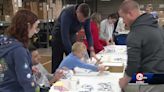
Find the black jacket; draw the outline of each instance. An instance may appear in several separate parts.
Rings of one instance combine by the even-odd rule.
[[[137,18],[133,23],[131,26],[130,31],[127,38],[128,60],[127,64],[126,73],[128,76],[132,76],[133,74],[138,72],[149,73],[164,73],[164,31],[159,28],[157,20],[150,14],[146,14],[146,13]]]

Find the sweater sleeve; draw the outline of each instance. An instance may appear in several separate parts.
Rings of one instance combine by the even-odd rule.
[[[35,92],[36,89],[36,85],[33,79],[32,75],[32,71],[30,63],[31,61],[32,63],[31,59],[27,53],[26,49],[22,47],[19,47],[15,49],[13,57],[14,59],[15,66],[15,70],[18,81],[24,90],[24,92]]]
[[[102,21],[100,24],[100,38],[104,40],[106,40],[106,38],[104,34],[106,29],[105,21]]]
[[[88,69],[89,69],[93,71],[98,71],[98,70],[97,66],[92,65],[85,63],[79,59],[76,59],[75,63],[76,61],[75,66],[78,67]]]
[[[83,24],[85,32],[88,44],[89,44],[89,47],[93,46],[93,42],[92,35],[90,29],[91,31],[90,26],[90,19],[88,19],[84,22],[84,26]]]
[[[71,48],[72,44],[71,46],[70,35],[69,31],[72,21],[69,14],[66,13],[68,12],[63,12],[63,14],[61,16],[61,32],[62,42],[65,48],[66,52],[66,54],[67,54],[71,52]]]
[[[132,33],[130,34],[129,35],[127,39],[127,45],[128,59],[127,66],[125,71],[128,76],[132,77],[133,74],[137,72],[138,72],[139,66],[140,68],[141,56],[141,41],[139,36],[138,38],[136,33]]]

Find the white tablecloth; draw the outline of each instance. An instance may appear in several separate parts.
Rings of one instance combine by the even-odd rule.
[[[96,72],[94,76],[93,72],[92,75],[74,75],[71,80],[65,80],[63,80],[68,82],[64,84],[67,84],[69,91],[61,91],[64,92],[121,92],[121,90],[118,83],[119,79],[120,78],[124,75],[121,73],[107,73],[100,75],[95,75],[97,74]],[[54,90],[53,86],[52,86],[49,92],[59,92],[55,90]],[[109,90],[105,89],[103,88],[105,88],[103,84],[108,84],[108,86],[106,86],[108,89]],[[73,82],[72,80],[73,78],[74,80]],[[75,81],[76,79],[76,83]]]
[[[76,85],[75,83],[71,83],[74,81],[70,80],[70,83],[66,83],[69,85],[71,85],[70,90],[69,92],[121,92],[121,90],[119,86],[119,77],[120,79],[123,75],[123,73],[106,73],[102,75],[97,76],[92,73],[88,75],[84,73],[83,74],[75,75],[74,74],[73,79],[76,79]],[[126,67],[127,57],[127,50],[126,46],[120,45],[109,45],[111,46],[106,46],[104,50],[97,54],[98,58],[101,58],[101,61],[105,64],[115,64],[116,66],[120,64],[124,64]],[[110,85],[111,89],[111,91],[100,91],[101,86],[100,85],[104,83],[106,83]],[[57,92],[52,90],[54,89],[52,88],[51,88],[50,92]],[[91,91],[88,91],[89,88],[91,88]],[[78,84],[77,82],[78,79]],[[88,86],[88,90],[87,88]],[[86,91],[85,89],[86,87]]]
[[[79,79],[79,84],[77,88],[78,88],[78,91],[86,91],[88,90],[84,90],[86,89],[82,87],[85,85],[85,86],[87,85],[91,86],[93,89],[92,88],[91,92],[121,92],[121,90],[118,83],[119,79],[120,78],[124,75],[121,73],[108,73],[110,74],[106,74],[98,76],[86,76],[88,77],[84,76],[73,76],[78,79]],[[101,85],[102,83],[106,83],[110,85],[110,87],[108,87],[109,89],[105,91],[105,88],[104,91]],[[110,88],[111,86],[111,90]]]
[[[127,47],[124,45],[111,45],[104,47],[104,50],[97,54],[97,57],[102,59],[101,60],[101,61],[106,64],[109,63],[113,65],[114,63],[117,67],[117,65],[122,64],[125,66],[126,66],[127,62]]]

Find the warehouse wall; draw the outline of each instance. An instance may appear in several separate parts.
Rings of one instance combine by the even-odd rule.
[[[97,5],[97,12],[98,12],[102,14],[102,18],[106,18],[108,15],[108,14],[112,13],[117,12],[118,8],[119,8],[119,6],[123,0],[116,0],[106,1],[102,1],[98,0]],[[116,3],[116,1],[117,1],[117,2]]]
[[[117,11],[119,7],[119,6],[123,0],[115,0],[105,1],[97,0],[97,12],[101,13],[103,18],[106,18],[108,14],[115,12],[117,12]],[[136,1],[145,6],[145,5],[150,3],[153,4],[154,10],[164,10],[164,9],[159,9],[159,4],[164,4],[164,0],[136,0]]]

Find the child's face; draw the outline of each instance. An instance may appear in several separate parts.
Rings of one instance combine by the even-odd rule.
[[[37,50],[33,51],[32,52],[32,61],[33,65],[35,65],[39,63],[40,63],[41,56],[39,54]]]

